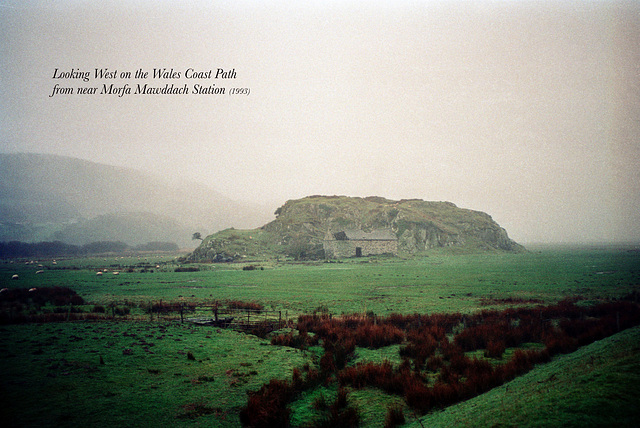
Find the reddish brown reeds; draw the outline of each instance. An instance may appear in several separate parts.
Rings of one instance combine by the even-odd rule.
[[[264,305],[254,302],[247,302],[236,300],[230,300],[226,302],[229,309],[237,309],[250,310],[260,312],[264,310]]]
[[[402,407],[401,405],[395,404],[387,408],[387,413],[385,419],[385,423],[384,428],[393,428],[397,426],[405,424],[406,421]]]
[[[271,386],[269,394],[285,396],[323,382],[330,383],[335,379],[341,388],[348,386],[355,388],[371,387],[404,397],[405,402],[416,412],[426,412],[436,407],[444,407],[485,392],[531,370],[535,364],[546,363],[554,354],[574,351],[578,347],[614,333],[623,328],[640,324],[640,309],[637,304],[624,301],[591,306],[575,304],[580,299],[568,299],[546,307],[510,308],[501,311],[485,311],[472,315],[449,314],[415,315],[393,314],[386,318],[353,316],[333,317],[327,314],[302,316],[298,320],[299,335],[291,333],[274,337],[272,343],[287,346],[303,347],[310,343],[310,336],[323,345],[324,353],[319,362],[319,371],[308,367],[301,371],[295,371],[291,382],[277,388]],[[377,363],[367,362],[349,366],[349,362],[356,346],[374,348],[386,346],[402,342],[399,352],[403,362],[395,367],[389,362]],[[328,414],[313,426],[329,426],[333,423],[342,423],[346,426],[358,420],[351,411],[344,411],[339,396],[335,403],[321,405]],[[465,352],[483,350],[485,358],[503,359],[502,364],[494,365],[482,358],[470,358]],[[506,348],[516,348],[526,343],[544,344],[544,348],[516,349],[508,360],[504,356]],[[394,426],[400,421],[401,407],[388,411],[387,426]],[[273,409],[281,401],[263,398],[263,407]]]

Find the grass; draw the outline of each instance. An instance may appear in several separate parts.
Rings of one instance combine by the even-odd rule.
[[[110,257],[33,261],[0,261],[0,287],[21,288],[61,286],[73,288],[91,305],[128,301],[137,306],[129,317],[140,315],[137,321],[9,325],[0,327],[0,410],[10,426],[37,426],[110,425],[125,426],[190,425],[240,427],[239,409],[247,403],[247,392],[254,391],[272,379],[290,379],[293,368],[317,363],[321,347],[305,351],[270,345],[269,340],[222,329],[200,327],[144,316],[143,305],[161,300],[205,303],[215,300],[237,300],[262,303],[266,309],[282,310],[289,318],[319,310],[338,315],[344,313],[374,313],[378,315],[445,312],[473,313],[486,309],[503,309],[507,298],[515,302],[533,300],[552,305],[568,296],[581,295],[585,304],[624,296],[640,288],[640,253],[628,249],[602,248],[547,248],[521,253],[471,253],[452,256],[449,249],[433,251],[413,259],[377,257],[347,260],[340,263],[285,263],[274,260],[248,260],[244,263],[205,265],[193,264],[199,272],[174,272],[179,265],[174,256]],[[617,418],[615,425],[632,426],[638,415],[633,403],[638,402],[638,332],[636,328],[585,347],[573,354],[561,356],[522,377],[468,401],[424,416],[422,423],[427,426],[605,426]],[[349,403],[361,409],[361,427],[383,426],[388,406],[404,400],[372,388],[349,391]],[[336,385],[310,390],[291,404],[294,425],[303,425],[319,414],[312,404],[322,392],[330,404],[338,394]],[[400,363],[397,345],[376,349],[357,348],[353,363],[367,361]],[[404,414],[409,426],[420,426],[406,405]],[[241,269],[250,264],[263,268],[249,271]],[[95,271],[108,269],[100,278]],[[9,279],[18,273],[20,280]]]
[[[136,259],[102,258],[58,261],[54,268],[50,261],[40,261],[45,272],[36,276],[37,265],[0,263],[0,277],[4,286],[34,287],[59,285],[73,288],[87,300],[102,304],[125,299],[142,303],[151,300],[176,300],[182,297],[195,301],[218,299],[234,299],[259,302],[269,309],[288,310],[292,315],[309,312],[323,306],[335,314],[371,311],[381,316],[391,313],[472,312],[484,309],[483,299],[502,298],[539,299],[546,303],[554,303],[569,295],[581,295],[589,299],[621,296],[628,293],[630,285],[640,284],[639,256],[634,252],[605,248],[601,249],[559,249],[517,254],[501,253],[478,253],[453,256],[436,251],[427,256],[404,260],[397,258],[368,258],[347,260],[343,263],[281,263],[271,260],[246,262],[265,268],[243,272],[243,264],[194,265],[201,269],[197,272],[175,272],[175,259],[166,257],[146,262],[153,267],[144,272],[137,265],[145,261]],[[14,283],[8,279],[16,272],[22,278]],[[96,270],[109,269],[102,277],[95,276]],[[120,275],[111,275],[112,270],[118,270]]]
[[[640,400],[640,327],[635,327],[582,348],[574,353],[557,357],[550,363],[538,366],[530,372],[506,384],[470,400],[430,414],[407,425],[412,428],[423,427],[520,427],[524,426],[537,427],[553,426],[572,427],[636,427],[640,418],[640,409],[637,405]]]
[[[0,401],[5,407],[3,414],[11,426],[84,426],[90,419],[93,426],[135,426],[184,425],[190,425],[190,414],[197,403],[216,410],[197,419],[208,426],[239,426],[238,409],[246,403],[246,391],[257,389],[272,378],[290,375],[293,367],[302,365],[308,360],[303,352],[294,349],[269,346],[266,340],[228,330],[200,328],[177,324],[111,322],[35,324],[3,326],[0,335],[0,392]],[[195,360],[188,358],[190,352]]]

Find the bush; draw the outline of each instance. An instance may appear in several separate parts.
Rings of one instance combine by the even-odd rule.
[[[321,339],[324,351],[319,363],[320,373],[306,366],[306,379],[299,370],[294,372],[293,381],[285,391],[292,394],[335,378],[341,390],[346,386],[354,388],[374,387],[391,394],[401,395],[412,409],[425,413],[436,407],[444,407],[483,393],[532,369],[535,364],[548,362],[555,353],[574,351],[578,347],[614,333],[620,329],[640,324],[640,307],[628,302],[617,302],[590,307],[574,305],[575,299],[568,299],[555,305],[544,307],[508,309],[501,311],[486,311],[473,315],[450,314],[406,315],[393,314],[386,318],[379,318],[372,314],[366,318],[358,315],[335,317],[327,313],[300,316],[297,323],[298,335],[292,332],[273,337],[272,344],[302,348]],[[351,426],[359,421],[359,414],[346,405],[346,392],[342,392],[333,404],[329,405],[324,397],[318,398],[313,406],[318,410],[326,409],[327,414],[309,426]],[[346,366],[357,346],[375,348],[408,341],[398,352],[404,361],[396,368],[388,360],[380,364],[370,362]],[[516,349],[508,361],[495,365],[482,358],[469,358],[465,352],[484,348],[484,358],[503,359],[506,347],[515,347],[527,342],[544,343],[545,349]],[[388,409],[384,426],[395,426],[404,422],[401,405]],[[435,385],[429,387],[435,375]]]
[[[318,336],[310,336],[306,331],[295,335],[293,331],[286,334],[282,334],[272,337],[271,342],[272,345],[281,346],[285,346],[304,350],[309,346],[313,346],[318,344]]]
[[[122,307],[115,307],[114,310],[115,315],[121,316],[125,316],[130,314],[130,308],[126,306]]]
[[[505,351],[506,347],[504,341],[496,341],[492,340],[487,344],[487,348],[485,349],[484,356],[488,358],[493,358],[500,359]]]
[[[387,409],[387,413],[385,419],[385,423],[384,428],[393,428],[399,425],[403,425],[406,421],[404,415],[403,410],[401,406],[396,403]]]
[[[260,390],[249,393],[247,406],[240,411],[240,419],[243,425],[251,427],[289,427],[290,411],[287,406],[295,391],[287,381],[271,380],[268,384],[264,385]]]
[[[231,300],[227,302],[228,308],[233,309],[240,309],[251,310],[259,312],[263,311],[265,307],[261,304],[253,302],[246,302],[235,300]]]
[[[367,348],[376,349],[400,343],[404,340],[405,336],[404,332],[395,326],[385,325],[378,325],[372,324],[370,321],[359,326],[355,332],[355,339],[358,346]]]
[[[348,402],[347,391],[343,388],[339,388],[335,402],[328,407],[328,415],[320,418],[308,426],[311,428],[338,427],[343,427],[347,428],[359,426],[360,416],[358,412],[355,408],[348,406]]]
[[[197,272],[201,270],[197,267],[190,266],[188,267],[178,267],[174,269],[174,272]]]

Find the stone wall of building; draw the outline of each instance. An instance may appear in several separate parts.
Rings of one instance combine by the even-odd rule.
[[[398,244],[397,240],[324,240],[323,247],[325,251],[325,257],[330,258],[338,258],[373,255],[380,254],[390,254],[397,255],[398,248]],[[360,250],[358,253],[358,247]]]

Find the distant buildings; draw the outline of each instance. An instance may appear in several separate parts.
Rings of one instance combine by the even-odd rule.
[[[334,258],[357,257],[380,254],[388,254],[397,255],[398,249],[398,240],[394,233],[388,229],[381,229],[370,232],[366,232],[359,230],[345,230],[337,232],[328,231],[323,242],[323,246],[326,258]]]

